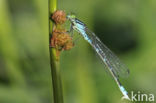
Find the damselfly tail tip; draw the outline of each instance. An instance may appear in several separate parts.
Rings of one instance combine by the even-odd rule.
[[[123,101],[125,99],[130,101],[130,99],[128,95],[124,95],[122,98]]]

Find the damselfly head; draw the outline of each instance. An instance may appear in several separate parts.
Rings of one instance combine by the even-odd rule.
[[[77,17],[73,14],[69,14],[68,16],[67,14],[67,19],[75,19]]]

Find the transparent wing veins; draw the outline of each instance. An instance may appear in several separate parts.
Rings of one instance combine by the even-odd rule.
[[[125,64],[121,62],[117,56],[105,45],[104,45],[96,35],[87,28],[85,28],[85,31],[88,36],[89,40],[90,38],[92,42],[91,43],[92,46],[99,55],[105,64],[108,68],[109,69],[112,71],[117,78],[122,77],[127,77],[129,74],[129,70]]]

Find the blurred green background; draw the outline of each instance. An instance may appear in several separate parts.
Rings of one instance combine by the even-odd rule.
[[[0,103],[52,103],[52,89],[49,59],[48,36],[48,0],[0,0]],[[73,0],[58,0],[58,8],[69,13],[74,12],[78,18],[85,22],[91,30],[95,32],[108,47],[115,52],[130,69],[130,74],[129,78],[123,79],[121,80],[128,92],[134,91],[135,92],[141,91],[141,93],[151,94],[156,94],[156,54],[156,4],[156,0]],[[81,38],[75,43],[75,47],[71,51],[66,51],[61,54],[61,70],[65,103],[122,103],[121,99],[122,95],[116,84],[109,75],[105,72],[103,64],[89,45]]]

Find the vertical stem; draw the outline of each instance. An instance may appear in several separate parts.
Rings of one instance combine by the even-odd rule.
[[[62,89],[61,78],[60,71],[59,62],[59,58],[57,54],[56,49],[54,48],[49,47],[50,55],[50,59],[51,71],[52,81],[53,89],[54,103],[63,103],[63,96]],[[49,0],[49,17],[50,17],[52,13],[56,10],[57,6],[57,0]],[[49,19],[49,46],[51,42],[51,41],[53,26],[54,26],[53,22]]]

